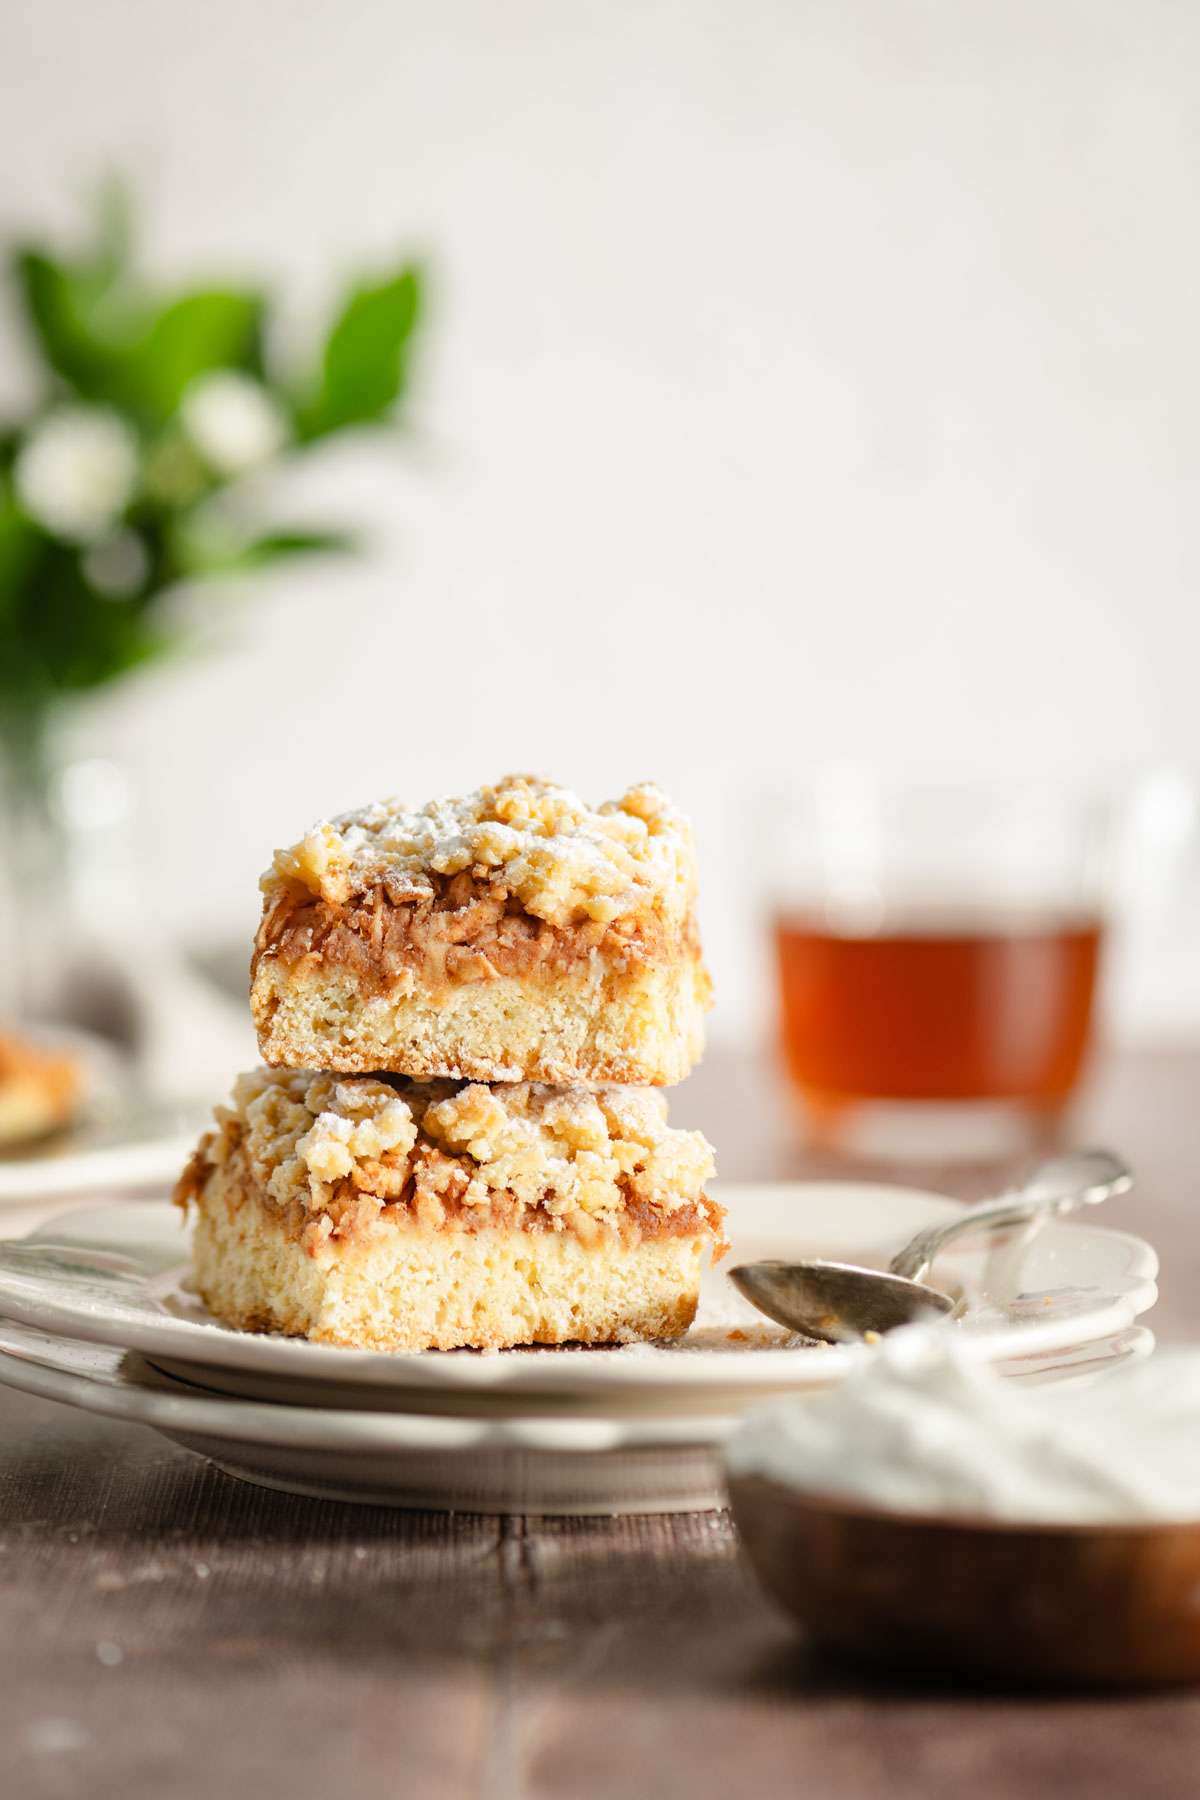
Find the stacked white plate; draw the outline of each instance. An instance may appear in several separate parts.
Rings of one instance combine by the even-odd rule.
[[[619,1513],[710,1508],[722,1504],[720,1446],[743,1410],[770,1397],[839,1381],[864,1351],[804,1344],[759,1318],[717,1270],[709,1276],[696,1325],[678,1345],[386,1355],[230,1330],[210,1317],[188,1287],[186,1230],[176,1209],[153,1202],[126,1202],[62,1215],[21,1239],[0,1242],[0,1383],[120,1419],[145,1423],[245,1480],[292,1491],[400,1506],[551,1513]],[[981,1357],[1022,1380],[1087,1379],[1153,1348],[1152,1335],[1134,1321],[1154,1303],[1157,1260],[1151,1246],[1126,1233],[1078,1220],[1048,1225],[1028,1241],[958,1249],[939,1263],[938,1280],[965,1296],[959,1329]],[[737,1260],[820,1255],[881,1265],[914,1232],[955,1212],[958,1202],[924,1192],[846,1182],[718,1187]]]

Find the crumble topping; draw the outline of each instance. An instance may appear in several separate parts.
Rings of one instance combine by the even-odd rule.
[[[386,1204],[409,1203],[423,1224],[443,1224],[449,1209],[493,1208],[498,1196],[519,1209],[540,1208],[556,1228],[611,1218],[633,1202],[665,1214],[702,1202],[704,1182],[714,1174],[712,1150],[700,1133],[669,1128],[665,1098],[653,1090],[561,1088],[529,1083],[494,1085],[260,1069],[238,1077],[230,1105],[216,1108],[217,1128],[203,1139],[176,1196],[184,1203],[210,1169],[240,1150],[254,1183],[282,1208],[297,1204],[311,1215],[322,1236],[351,1229],[355,1218],[375,1216]]]
[[[563,786],[529,775],[514,775],[462,797],[437,799],[415,809],[397,800],[382,801],[316,825],[296,846],[278,852],[261,883],[268,896],[280,886],[303,889],[332,905],[343,907],[352,896],[379,888],[395,905],[434,900],[448,879],[465,873],[492,891],[514,896],[527,913],[556,927],[592,921],[604,924],[658,902],[670,915],[682,917],[694,899],[697,879],[689,822],[653,783],[632,787],[619,799],[592,808]]]

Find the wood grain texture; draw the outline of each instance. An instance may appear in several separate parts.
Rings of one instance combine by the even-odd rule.
[[[1110,1698],[908,1689],[818,1661],[752,1583],[725,1515],[615,1520],[506,1520],[392,1512],[281,1496],[240,1485],[154,1436],[0,1390],[0,1791],[7,1800],[146,1799],[252,1793],[256,1798],[560,1800],[802,1793],[814,1800],[1004,1800],[1056,1795],[1174,1800],[1194,1792],[1200,1759],[1200,1696]],[[1163,1055],[1118,1063],[1103,1071],[1076,1134],[1111,1141],[1139,1166],[1139,1193],[1112,1214],[1156,1241],[1164,1256],[1160,1337],[1195,1337],[1200,1308],[1199,1055]],[[713,1061],[681,1091],[674,1112],[710,1131],[730,1177],[800,1175],[829,1169],[794,1147],[771,1086],[751,1064]],[[980,1193],[1001,1172],[923,1169],[916,1180],[966,1194]]]

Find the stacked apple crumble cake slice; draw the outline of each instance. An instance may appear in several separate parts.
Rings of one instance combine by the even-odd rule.
[[[699,1055],[709,990],[695,926],[696,869],[688,824],[656,788],[640,787],[595,811],[555,784],[519,777],[415,810],[384,803],[322,825],[273,860],[254,954],[251,1003],[266,1068],[242,1076],[185,1170],[176,1197],[196,1210],[195,1274],[206,1304],[229,1324],[390,1351],[660,1339],[684,1332],[694,1316],[703,1266],[722,1251],[721,1211],[703,1192],[714,1162],[703,1136],[670,1128],[659,1086],[681,1078]]]

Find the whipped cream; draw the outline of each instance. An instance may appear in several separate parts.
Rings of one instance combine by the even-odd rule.
[[[918,1325],[888,1335],[841,1384],[752,1413],[730,1442],[726,1456],[732,1473],[761,1475],[799,1490],[908,1513],[983,1517],[1011,1521],[1076,1523],[1200,1519],[1200,1350],[1169,1352],[1114,1372],[1096,1385],[1025,1386],[1000,1376],[979,1360],[953,1330]]]

